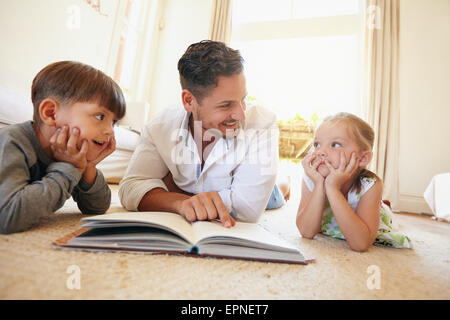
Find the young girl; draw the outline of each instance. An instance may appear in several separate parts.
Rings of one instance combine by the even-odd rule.
[[[318,232],[340,239],[346,239],[352,250],[359,251],[366,251],[373,243],[386,245],[398,248],[406,247],[411,248],[411,242],[408,237],[394,232],[392,226],[393,215],[388,206],[382,202],[382,180],[366,168],[372,158],[372,151],[374,139],[374,131],[366,122],[354,115],[347,113],[340,113],[325,118],[315,132],[314,141],[314,151],[303,159],[302,164],[305,172],[302,184],[302,195],[296,221],[298,229],[303,237],[312,239]]]

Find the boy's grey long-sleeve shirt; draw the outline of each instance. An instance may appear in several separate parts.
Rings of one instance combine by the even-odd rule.
[[[67,199],[72,196],[82,213],[93,214],[103,214],[109,208],[111,200],[111,192],[101,172],[97,169],[97,178],[91,186],[81,179],[81,173],[73,165],[63,162],[55,162],[47,156],[41,148],[38,138],[33,128],[31,120],[20,124],[12,125],[0,129],[0,233],[12,233],[26,230],[38,223],[40,218],[50,214],[62,207]]]

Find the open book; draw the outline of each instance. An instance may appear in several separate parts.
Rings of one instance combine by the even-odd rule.
[[[83,218],[84,225],[77,231],[55,241],[54,244],[58,247],[91,250],[118,250],[147,252],[178,253],[196,256],[213,256],[218,257],[277,262],[305,264],[313,260],[304,256],[297,248],[272,234],[256,224],[237,222],[235,226],[228,229],[224,227],[217,221],[198,221],[191,223],[187,221],[180,215],[166,212],[122,212]]]

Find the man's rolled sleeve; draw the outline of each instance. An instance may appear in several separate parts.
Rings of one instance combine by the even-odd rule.
[[[157,188],[161,188],[167,191],[169,191],[164,183],[161,179],[146,179],[127,177],[127,180],[123,180],[120,184],[119,192],[119,196],[121,203],[127,210],[134,211],[138,211],[138,207],[144,195],[153,189]]]
[[[153,142],[151,131],[152,129],[152,122],[144,128],[139,142],[133,154],[123,180],[119,183],[119,196],[121,203],[127,210],[138,211],[138,207],[145,194],[156,188],[161,188],[168,191],[167,187],[162,180],[169,170],[160,155],[158,150]]]

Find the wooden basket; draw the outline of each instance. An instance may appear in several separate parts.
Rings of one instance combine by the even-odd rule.
[[[308,151],[312,143],[313,139],[313,134],[314,129],[311,124],[304,120],[292,120],[290,121],[279,121],[278,124],[280,132],[279,141],[279,154],[280,158],[292,160],[297,161],[301,160]]]

